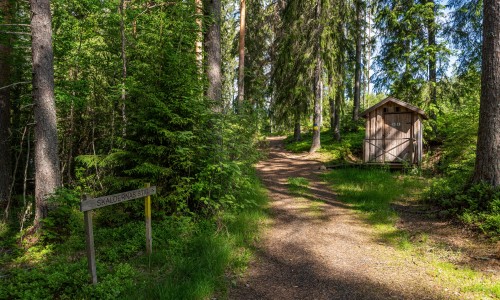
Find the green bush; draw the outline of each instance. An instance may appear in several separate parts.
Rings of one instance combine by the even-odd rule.
[[[79,231],[83,227],[82,214],[79,210],[80,200],[79,195],[72,190],[62,188],[57,190],[55,194],[50,197],[47,201],[49,206],[48,216],[42,220],[43,231],[42,232],[42,240],[47,243],[56,242],[61,242],[63,241],[73,234]]]
[[[493,236],[500,234],[500,189],[485,183],[469,185],[463,176],[456,175],[445,178],[441,178],[434,181],[425,196],[430,203],[436,204],[454,214],[458,215],[461,220],[466,223],[477,227],[487,234]]]

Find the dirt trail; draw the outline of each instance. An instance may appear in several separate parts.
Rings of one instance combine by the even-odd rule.
[[[337,200],[330,188],[319,179],[321,162],[305,154],[294,154],[283,151],[283,138],[271,138],[269,158],[258,164],[257,168],[262,179],[269,192],[271,217],[272,222],[259,243],[256,259],[252,262],[247,273],[229,293],[229,299],[450,299],[461,298],[457,292],[448,290],[445,283],[427,273],[423,263],[381,242],[372,228],[360,219],[359,215]],[[304,177],[310,181],[311,197],[299,197],[289,192],[286,181],[290,177]]]

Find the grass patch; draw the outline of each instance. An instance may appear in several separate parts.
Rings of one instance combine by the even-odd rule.
[[[288,181],[288,188],[293,195],[297,197],[296,199],[300,201],[304,201],[305,208],[303,208],[305,213],[309,214],[310,216],[317,217],[322,215],[324,208],[324,202],[319,199],[314,199],[309,189],[310,182],[305,178],[301,177],[289,177],[287,181]]]
[[[364,130],[359,130],[354,132],[347,132],[342,136],[342,140],[339,142],[334,139],[330,131],[323,131],[321,134],[321,147],[318,151],[325,154],[326,158],[333,163],[338,163],[346,161],[351,161],[355,159],[355,157],[360,157],[362,152],[362,145],[365,133]],[[285,148],[289,151],[295,152],[297,153],[309,151],[312,141],[312,133],[307,133],[302,135],[302,140],[298,142],[294,141],[292,136],[287,137],[285,141]]]
[[[494,280],[493,276],[480,273],[469,268],[458,267],[452,263],[439,261],[440,260],[434,260],[430,262],[434,268],[428,269],[428,274],[439,279],[444,285],[455,287],[465,299],[500,299],[500,283]]]
[[[366,220],[375,227],[382,242],[388,243],[402,250],[409,250],[413,248],[413,244],[408,233],[395,227],[394,225],[397,219],[397,215],[391,207],[391,203],[407,198],[413,197],[421,191],[425,187],[425,182],[414,176],[397,173],[392,173],[387,170],[381,169],[353,169],[338,169],[323,175],[324,179],[331,184],[333,189],[338,192],[339,200],[350,204],[352,208],[360,212]]]
[[[267,202],[266,192],[255,177],[245,191],[241,193],[246,199],[239,199],[247,203],[255,203],[233,211],[223,211],[212,219],[206,220],[195,219],[191,217],[173,216],[162,219],[153,220],[153,254],[149,256],[145,255],[144,221],[134,221],[126,222],[121,226],[109,228],[95,224],[94,229],[96,250],[98,283],[95,287],[88,284],[88,278],[83,229],[81,226],[62,242],[41,243],[26,250],[12,243],[16,239],[1,240],[0,245],[0,299],[208,299],[216,295],[224,296],[230,282],[245,270],[252,255],[253,244],[258,237],[260,227],[266,216],[264,208]],[[76,210],[72,212],[78,220],[83,216]]]
[[[298,196],[304,196],[308,195],[309,186],[309,182],[306,178],[300,177],[289,177],[287,180],[288,188],[292,193]]]
[[[423,182],[411,176],[405,176],[380,169],[352,169],[343,169],[335,170],[324,175],[324,179],[331,184],[338,193],[341,201],[351,204],[352,208],[362,212],[371,223],[377,225],[392,225],[395,220],[395,212],[390,208],[390,204],[395,201],[421,190],[425,186]]]
[[[393,245],[408,255],[408,260],[416,257],[424,264],[428,274],[440,281],[444,285],[457,292],[466,299],[495,299],[500,298],[500,283],[493,280],[493,276],[455,265],[451,262],[442,261],[460,253],[453,253],[447,247],[433,243],[427,234],[423,233],[412,236],[408,232],[398,229],[394,226],[397,216],[390,206],[392,202],[407,198],[423,190],[425,182],[414,176],[406,175],[380,170],[341,169],[333,171],[323,176],[332,185],[339,195],[339,200],[351,204],[352,208],[359,211],[369,223],[374,225],[382,241]]]

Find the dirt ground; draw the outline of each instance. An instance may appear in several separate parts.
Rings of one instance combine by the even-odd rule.
[[[320,180],[321,155],[295,154],[284,151],[282,138],[269,138],[270,146],[268,159],[259,163],[257,168],[261,178],[269,192],[271,220],[257,246],[257,253],[247,272],[229,292],[229,299],[463,299],[471,296],[461,294],[460,289],[449,284],[433,272],[427,262],[384,243],[373,228],[347,205],[336,200],[336,195],[329,186]],[[412,236],[418,237],[423,233],[442,249],[449,246],[452,253],[462,253],[446,259],[489,273],[490,278],[500,278],[500,271],[495,246],[487,243],[479,243],[475,235],[442,221],[432,220],[412,214],[403,214],[397,225],[408,230]],[[309,180],[310,195],[301,196],[291,193],[287,187],[287,179],[291,177],[303,177]]]

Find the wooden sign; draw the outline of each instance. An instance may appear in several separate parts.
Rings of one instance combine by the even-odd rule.
[[[107,206],[112,205],[123,202],[156,194],[156,188],[155,186],[149,187],[141,189],[126,192],[97,198],[91,199],[86,200],[81,202],[80,210],[83,212],[90,210]]]
[[[146,236],[146,248],[147,254],[152,254],[152,241],[151,218],[151,199],[149,195],[156,194],[156,186],[150,187],[149,182],[144,189],[135,190],[122,193],[92,199],[85,195],[82,200],[80,209],[84,214],[86,241],[86,248],[88,263],[88,268],[92,283],[96,284],[97,280],[94,243],[92,217],[92,210],[94,209],[116,204],[135,199],[144,197],[145,201]]]

